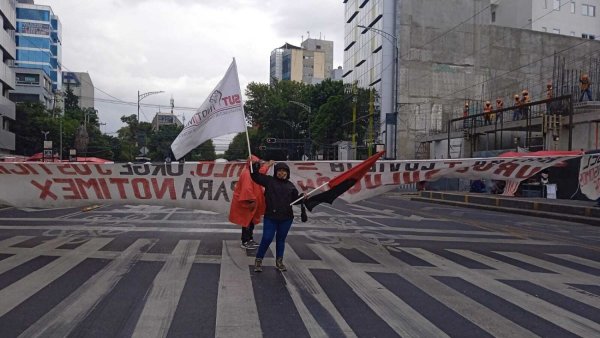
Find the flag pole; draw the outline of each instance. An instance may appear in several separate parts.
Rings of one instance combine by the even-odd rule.
[[[250,172],[253,173],[252,165],[251,160],[251,156],[252,156],[249,138],[248,128],[247,123],[244,124],[245,128],[246,137],[248,153],[248,158],[250,162]],[[243,101],[242,102],[241,108],[244,116],[244,120],[246,118]],[[236,65],[236,74],[237,72],[237,64],[234,56],[233,61]],[[238,77],[238,86],[239,84],[239,75]],[[240,90],[240,95],[241,93],[241,88]]]
[[[329,183],[330,182],[326,182],[324,183],[318,187],[309,192],[303,196],[299,198],[291,203],[290,202],[290,206],[293,205],[304,198],[308,196],[309,196],[315,192],[319,190],[323,187]]]

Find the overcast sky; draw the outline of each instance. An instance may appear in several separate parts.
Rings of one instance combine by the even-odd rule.
[[[100,129],[105,133],[114,133],[122,126],[121,115],[137,114],[137,90],[141,93],[161,90],[166,93],[146,97],[141,103],[162,105],[161,111],[170,111],[169,102],[173,96],[177,115],[183,115],[188,120],[225,73],[233,57],[236,57],[242,93],[249,82],[269,82],[269,52],[287,42],[299,46],[304,37],[321,38],[334,41],[334,69],[343,64],[344,5],[341,0],[80,0],[35,0],[36,4],[51,6],[62,23],[62,57],[63,71],[88,71],[95,87],[95,106],[104,125]],[[150,121],[159,108],[142,106],[140,117],[142,121]],[[128,104],[111,103],[107,101],[122,101]]]

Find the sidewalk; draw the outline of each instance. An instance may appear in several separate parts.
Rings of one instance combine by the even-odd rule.
[[[544,218],[549,218],[600,226],[600,207],[596,207],[596,202],[591,201],[516,197],[510,197],[499,195],[484,194],[461,192],[420,191],[415,197],[411,197],[411,200],[416,201],[435,203],[474,208],[519,214]]]

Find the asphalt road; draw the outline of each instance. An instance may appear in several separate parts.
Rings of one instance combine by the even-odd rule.
[[[493,337],[600,337],[600,234],[598,228],[566,222],[408,201],[401,196],[389,194],[351,205],[338,203],[317,207],[307,223],[295,222],[289,236],[285,257],[288,272],[276,272],[271,252],[266,256],[264,273],[253,273],[253,252],[239,248],[240,229],[226,221],[224,216],[199,211],[149,206],[111,205],[84,212],[78,209],[30,210],[0,209],[0,336],[5,337],[122,337],[126,336],[149,337],[344,337]],[[260,240],[260,226],[254,236]]]

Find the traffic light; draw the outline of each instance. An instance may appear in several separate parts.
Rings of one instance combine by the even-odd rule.
[[[259,150],[266,150],[266,146],[262,145],[260,147],[259,145]]]
[[[268,143],[276,143],[277,139],[276,141],[276,138],[267,138],[266,141]]]

